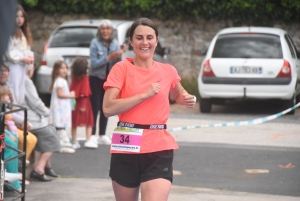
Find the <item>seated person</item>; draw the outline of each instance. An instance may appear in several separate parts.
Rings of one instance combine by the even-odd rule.
[[[18,129],[14,121],[13,122],[13,118],[11,114],[6,114],[5,117],[5,125],[7,128],[7,129],[16,134]],[[0,103],[8,103],[10,98],[9,99],[10,92],[9,88],[6,86],[0,86]]]
[[[5,144],[17,149],[18,147],[18,137],[13,133],[7,130],[5,130],[5,135],[4,142]],[[8,173],[12,173],[19,174],[18,169],[18,160],[17,158],[15,159],[5,163],[5,168]],[[17,152],[5,146],[4,151],[4,160],[8,159],[9,158],[17,156],[18,154]],[[19,180],[20,178],[21,180],[21,176],[19,176],[19,179],[9,183],[11,186],[21,191],[21,185]],[[5,190],[11,190],[13,189],[5,188]]]
[[[49,109],[47,108],[39,97],[36,89],[34,84],[30,78],[27,75],[25,78],[25,100],[23,106],[28,107],[28,119],[32,125],[30,130],[38,139],[37,146],[36,144],[35,150],[41,152],[40,157],[36,165],[30,175],[31,178],[41,181],[47,181],[51,180],[44,175],[47,175],[52,177],[56,177],[58,176],[53,170],[51,166],[50,159],[54,151],[55,152],[61,151],[60,141],[54,126],[48,124],[48,122],[44,117],[49,115]],[[74,151],[70,153],[75,153],[75,150],[71,148],[67,148]]]
[[[15,112],[11,114],[12,116],[12,120],[14,121],[18,128],[17,130],[17,134],[19,138],[18,148],[24,151],[24,146],[23,148],[24,140],[24,130],[23,132],[24,126],[24,112],[22,111],[18,111],[20,112]],[[3,86],[8,87],[11,93],[9,95],[9,102],[15,104],[13,94],[7,83],[8,78],[9,74],[9,69],[8,65],[4,63],[1,68],[0,71],[0,86]],[[28,132],[27,137],[27,147],[25,153],[26,151],[26,161],[28,161],[29,157],[33,150],[37,142],[37,139],[32,133]],[[28,122],[27,124],[27,128],[29,131],[30,127],[30,125]],[[9,110],[13,110],[14,108],[12,107],[7,109]]]

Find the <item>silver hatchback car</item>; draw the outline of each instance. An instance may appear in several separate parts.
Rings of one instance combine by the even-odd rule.
[[[49,90],[51,82],[51,74],[54,63],[58,60],[62,60],[66,62],[69,68],[77,56],[86,57],[89,62],[90,49],[89,49],[91,40],[96,37],[96,34],[101,20],[74,20],[72,21],[67,21],[56,28],[51,35],[45,45],[41,64],[36,73],[35,80],[35,84],[42,100],[48,105],[50,100],[51,94]],[[111,20],[114,27],[114,36],[118,41],[120,45],[128,43],[129,30],[133,22],[134,21],[115,20]],[[159,41],[155,51],[154,59],[159,62],[172,64],[167,56],[171,49],[162,47]],[[134,50],[130,47],[122,56],[122,60],[128,57],[134,57]]]

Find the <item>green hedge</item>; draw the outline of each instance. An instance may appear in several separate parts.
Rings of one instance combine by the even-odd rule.
[[[110,17],[115,15],[130,18],[144,17],[155,18],[163,20],[172,19],[187,19],[192,20],[201,17],[208,19],[219,19],[230,20],[235,24],[248,23],[252,25],[270,25],[280,21],[285,23],[290,22],[299,22],[300,18],[300,0],[50,0],[24,0],[20,3],[27,9],[34,9],[53,14],[76,14],[83,13],[91,15],[96,15],[106,17]]]

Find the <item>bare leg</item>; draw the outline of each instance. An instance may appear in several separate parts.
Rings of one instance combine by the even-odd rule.
[[[86,140],[90,140],[90,138],[92,134],[92,127],[91,126],[87,126],[86,129]]]
[[[141,183],[141,200],[144,201],[167,201],[171,188],[171,183],[170,181],[165,179],[160,178],[158,179],[150,180],[146,182]]]
[[[52,155],[54,153],[50,152],[44,152],[46,153],[41,153],[40,157],[34,169],[37,173],[42,174],[44,173],[44,170],[47,164],[47,163]]]
[[[71,128],[72,140],[74,142],[78,141],[77,140],[76,132],[77,128],[75,127],[76,128],[73,127]]]
[[[131,188],[125,187],[121,185],[114,181],[112,181],[112,184],[115,196],[116,201],[138,201],[139,191],[139,187],[133,188]]]
[[[50,157],[46,163],[46,167],[51,167],[50,159]]]

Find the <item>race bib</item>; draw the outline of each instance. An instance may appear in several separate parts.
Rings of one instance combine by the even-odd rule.
[[[119,151],[136,152],[140,152],[141,141],[143,132],[144,129],[133,128],[123,127],[117,127],[114,131],[112,137],[111,150]]]

